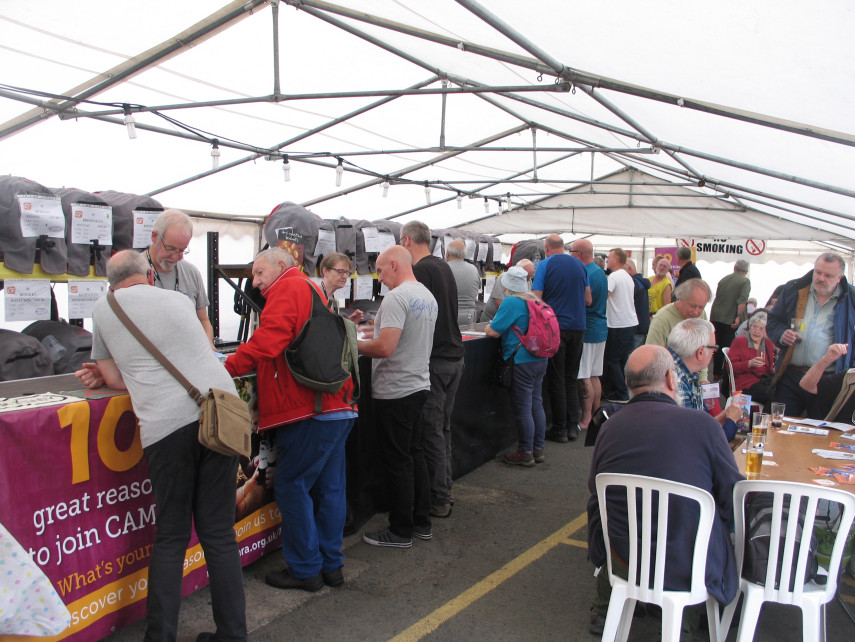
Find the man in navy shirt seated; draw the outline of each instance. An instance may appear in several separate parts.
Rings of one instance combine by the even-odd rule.
[[[673,359],[666,348],[645,344],[630,354],[625,370],[626,382],[631,398],[627,405],[604,424],[596,442],[588,483],[591,496],[588,502],[588,555],[594,566],[601,567],[597,581],[597,590],[591,613],[591,632],[601,634],[611,592],[606,567],[606,554],[595,480],[599,473],[623,473],[649,476],[688,484],[710,492],[716,502],[718,519],[714,521],[708,549],[705,582],[710,593],[722,604],[727,604],[735,597],[738,585],[737,570],[729,532],[733,519],[732,493],[734,484],[743,478],[736,466],[733,454],[718,422],[705,412],[678,406],[675,400],[677,385]],[[670,509],[669,534],[675,536],[669,547],[665,589],[687,590],[691,574],[694,536],[697,525],[697,507],[677,501]],[[622,521],[610,519],[613,568],[626,570],[628,555],[628,534],[613,527]],[[683,619],[683,629],[697,629],[700,613],[698,609],[686,609]],[[609,515],[619,515],[626,512],[626,500],[609,496]]]

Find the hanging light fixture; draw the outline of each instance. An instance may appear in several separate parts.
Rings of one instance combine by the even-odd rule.
[[[344,170],[343,169],[343,160],[337,157],[338,163],[335,170],[336,174],[336,186],[339,187],[341,186],[342,178]]]
[[[124,113],[124,122],[126,126],[129,138],[132,140],[137,138],[135,127],[135,120],[130,111],[130,106],[126,104],[123,105]]]
[[[220,152],[217,139],[213,139],[212,144],[211,154],[212,160],[212,169],[217,170],[219,166],[220,156]]]
[[[290,173],[291,167],[288,156],[287,154],[283,156],[283,160],[282,169],[285,182],[290,182],[291,178],[290,177]]]
[[[457,205],[457,209],[460,210],[462,209],[463,199],[463,195],[459,192],[458,191],[456,199]]]
[[[509,192],[506,195],[506,210],[510,212],[511,206],[511,196]]]
[[[484,200],[484,210],[486,214],[489,214],[489,203],[487,197],[485,197]]]
[[[382,197],[387,199],[390,186],[390,182],[387,176],[381,185],[382,187]]]
[[[431,199],[429,182],[425,181],[424,186],[425,196],[426,198],[426,202],[429,206],[431,203]]]

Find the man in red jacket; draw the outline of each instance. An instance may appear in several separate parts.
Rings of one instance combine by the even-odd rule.
[[[342,567],[344,556],[341,549],[346,511],[345,480],[345,443],[357,415],[355,405],[351,405],[353,382],[348,380],[337,394],[323,394],[320,414],[315,411],[316,392],[297,383],[293,378],[285,360],[284,353],[310,317],[314,284],[296,267],[293,257],[282,248],[270,248],[258,254],[252,266],[253,283],[266,299],[258,329],[226,362],[226,368],[234,377],[256,369],[259,404],[259,430],[274,429],[278,454],[273,493],[282,516],[282,548],[288,567],[266,575],[266,583],[277,588],[316,591],[325,585],[338,586],[343,583]],[[320,499],[316,507],[312,495]]]

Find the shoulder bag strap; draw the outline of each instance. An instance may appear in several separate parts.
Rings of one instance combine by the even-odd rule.
[[[795,313],[795,318],[804,318],[804,315],[810,290],[810,284],[808,286],[799,291]],[[773,380],[773,384],[777,384],[787,369],[791,359],[795,344],[791,344],[787,349],[783,358],[780,366]]]
[[[150,352],[158,361],[184,388],[192,399],[199,405],[201,405],[204,397],[196,387],[192,385],[149,339],[145,335],[128,316],[115,297],[112,291],[107,294],[108,303],[113,311],[119,319],[146,350]]]

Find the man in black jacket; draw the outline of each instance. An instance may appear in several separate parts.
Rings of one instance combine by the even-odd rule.
[[[674,287],[674,291],[682,283],[688,280],[696,278],[701,279],[701,273],[692,261],[692,249],[686,246],[678,248],[676,254],[677,262],[679,270],[677,279]],[[677,300],[672,291],[672,303]]]

